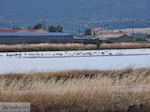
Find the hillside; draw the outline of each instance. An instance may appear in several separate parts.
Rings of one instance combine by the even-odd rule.
[[[76,31],[78,28],[78,24],[81,24],[81,28],[99,26],[111,28],[125,28],[130,27],[130,23],[129,19],[134,18],[136,21],[136,27],[146,27],[150,26],[150,16],[149,18],[150,1],[148,0],[77,0],[24,0],[0,0],[0,27],[3,28],[15,26],[23,26],[27,27],[36,23],[39,22],[41,18],[45,18],[48,19],[47,25],[48,24],[61,24],[66,28],[64,29],[72,31],[70,30]]]

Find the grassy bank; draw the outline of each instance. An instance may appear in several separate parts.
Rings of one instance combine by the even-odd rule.
[[[12,74],[0,75],[0,102],[31,102],[31,106],[32,112],[139,112],[137,111],[144,112],[149,112],[150,108],[150,69],[142,69],[138,70],[126,69],[128,70],[114,71],[87,71],[89,70],[81,71],[68,71],[64,72],[46,73],[42,73],[20,74]]]
[[[85,44],[87,45],[81,44],[31,44],[27,45],[0,45],[0,52],[19,52],[17,51],[21,52],[34,51],[56,51],[73,50],[93,50],[97,49],[97,46],[93,44]],[[100,49],[128,49],[145,48],[150,48],[150,43],[118,43],[108,44],[104,43],[100,45]]]

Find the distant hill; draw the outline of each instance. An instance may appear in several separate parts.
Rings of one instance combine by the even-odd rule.
[[[33,25],[40,21],[40,19],[44,18],[48,19],[47,25],[48,24],[62,24],[64,27],[66,31],[77,31],[78,27],[78,24],[81,24],[81,29],[84,29],[86,27],[95,27],[97,26],[102,27],[106,27],[111,29],[118,28],[127,28],[131,26],[129,19],[133,18],[134,20],[135,18],[135,27],[150,27],[150,11],[149,13],[150,5],[150,0],[0,0],[0,27],[2,28],[6,28],[14,26],[21,26],[28,27],[29,25]]]

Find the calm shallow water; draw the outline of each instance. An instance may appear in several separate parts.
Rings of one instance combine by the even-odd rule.
[[[15,73],[32,72],[30,71],[37,72],[52,72],[57,71],[72,70],[76,69],[77,70],[82,70],[86,69],[93,70],[112,70],[125,69],[129,67],[129,66],[133,66],[135,68],[150,68],[150,49],[138,49],[136,50],[112,50],[84,51],[70,51],[64,52],[66,51],[58,52],[36,52],[16,53],[0,53],[0,74],[10,73],[15,72]]]

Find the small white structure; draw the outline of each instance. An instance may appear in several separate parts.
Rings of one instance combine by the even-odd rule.
[[[97,36],[103,33],[109,32],[107,31],[109,30],[102,28],[93,28],[91,31],[91,35],[93,36]]]

